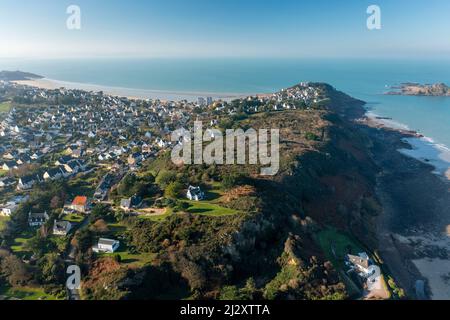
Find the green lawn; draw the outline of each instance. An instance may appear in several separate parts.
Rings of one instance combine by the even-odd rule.
[[[76,196],[83,195],[90,197],[92,197],[95,191],[96,186],[97,185],[93,184],[94,178],[95,173],[91,173],[88,175],[80,174],[75,177],[75,178],[70,180],[69,182],[70,192],[72,196]]]
[[[345,255],[349,253],[356,254],[367,251],[365,249],[349,236],[332,228],[327,228],[320,232],[315,236],[317,242],[322,249],[327,259],[331,261],[339,274],[341,279],[344,282],[350,297],[357,297],[361,295],[361,291],[358,287],[350,278],[346,273],[345,260]]]
[[[238,211],[233,209],[227,208],[220,205],[219,200],[223,195],[223,191],[220,183],[214,183],[210,185],[211,189],[205,191],[205,200],[201,201],[191,201],[185,200],[190,206],[186,211],[192,214],[197,214],[211,216],[224,216],[233,215],[238,213]]]
[[[159,215],[142,215],[138,216],[139,219],[143,219],[150,220],[155,222],[159,222],[164,220],[172,214],[170,211],[170,213],[166,212],[166,213]]]
[[[9,217],[1,216],[0,217],[0,231],[4,229],[6,227],[6,223],[11,219]]]
[[[106,253],[97,254],[101,257],[113,257],[117,255],[121,256],[121,263],[131,267],[142,267],[150,263],[154,259],[154,254],[149,253],[135,254],[131,253],[127,247],[120,238],[121,235],[123,235],[127,228],[123,225],[119,223],[108,223],[108,233],[101,237],[117,239],[121,241],[119,249],[114,253],[110,254]]]
[[[11,246],[11,249],[14,253],[19,254],[24,254],[28,253],[25,248],[24,249],[26,242],[30,239],[24,238],[16,238],[14,242],[14,245]]]
[[[26,300],[58,300],[57,298],[51,295],[45,293],[42,288],[26,287],[17,287],[13,288],[5,286],[0,286],[0,296],[4,296],[9,299],[13,298],[17,299]]]
[[[26,255],[30,255],[31,253],[26,250],[25,246],[28,240],[30,240],[33,236],[34,235],[33,231],[29,230],[20,235],[22,236],[15,239],[14,238],[14,243],[11,247],[11,249],[15,254],[23,256]]]
[[[204,201],[185,201],[191,206],[186,210],[188,213],[197,214],[211,216],[224,216],[233,215],[238,213],[239,212],[233,209],[223,207],[212,202]]]
[[[7,175],[8,171],[6,171],[2,169],[0,169],[0,177],[3,177]]]
[[[127,228],[123,225],[119,223],[108,223],[107,225],[109,230],[108,232],[108,236],[116,236],[121,235],[125,232]]]
[[[7,101],[8,102],[4,102],[0,103],[0,113],[4,113],[9,112],[9,111],[11,107],[11,102]]]
[[[357,254],[361,252],[365,252],[366,250],[354,240],[347,235],[332,228],[327,228],[320,232],[316,235],[316,239],[318,243],[324,252],[327,259],[331,261],[335,267],[340,268],[344,268],[344,263],[345,255],[349,253],[353,254]]]
[[[140,268],[150,263],[154,259],[154,254],[150,253],[142,253],[134,254],[130,253],[125,245],[121,243],[119,250],[112,254],[108,253],[97,254],[101,257],[113,257],[119,255],[121,258],[121,263],[130,267],[135,267]]]
[[[69,214],[65,216],[64,216],[63,220],[75,223],[80,223],[84,220],[84,216],[77,214]]]

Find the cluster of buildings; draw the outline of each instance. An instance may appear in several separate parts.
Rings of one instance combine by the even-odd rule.
[[[321,100],[321,91],[315,86],[304,83],[271,95],[265,95],[238,100],[245,106],[237,106],[233,102],[215,101],[211,98],[199,98],[197,102],[148,100],[135,100],[79,90],[61,89],[52,90],[35,88],[8,82],[2,82],[1,87],[4,98],[15,99],[14,105],[26,105],[27,107],[14,107],[6,114],[0,115],[0,204],[0,215],[11,216],[27,198],[27,193],[37,185],[50,181],[69,179],[104,168],[109,169],[95,188],[92,201],[104,201],[113,185],[128,173],[137,170],[145,160],[173,147],[170,136],[173,130],[183,127],[189,127],[193,120],[209,120],[211,128],[217,126],[220,113],[232,115],[242,111],[250,113],[262,112],[268,106],[274,110],[296,109],[299,103],[308,106]],[[63,213],[68,214],[76,213],[89,214],[89,202],[86,196],[78,196],[71,203],[64,206]],[[47,212],[30,212],[28,221],[29,227],[39,227],[48,222],[50,218]],[[117,240],[101,239],[93,249],[97,252],[114,252],[120,246]],[[73,227],[71,222],[55,220],[53,224],[53,234],[58,235],[67,235]],[[120,201],[121,210],[129,211],[140,206],[143,200],[134,196]],[[202,201],[206,195],[199,187],[189,186],[186,196],[190,201]],[[200,113],[198,107],[209,107]],[[8,195],[8,199],[4,201],[4,194]],[[214,110],[213,114],[207,110]]]
[[[30,103],[28,108],[13,107],[8,114],[2,115],[0,119],[0,169],[3,173],[0,179],[0,189],[13,187],[20,191],[28,190],[37,184],[45,181],[63,179],[104,166],[111,168],[136,169],[146,159],[161,151],[171,147],[170,134],[174,128],[183,126],[189,121],[191,112],[199,104],[185,101],[175,102],[164,102],[157,100],[136,101],[97,93],[64,89],[50,90],[34,88],[3,81],[2,87],[8,95]]]

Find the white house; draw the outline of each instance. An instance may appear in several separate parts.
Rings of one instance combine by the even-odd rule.
[[[18,206],[18,204],[14,202],[7,202],[5,205],[0,208],[0,215],[7,216],[9,217],[10,216],[17,210]]]
[[[16,211],[20,204],[28,200],[29,196],[16,196],[5,203],[7,204],[0,205],[0,215],[7,216],[11,216]]]
[[[357,256],[355,255],[348,254],[346,257],[346,265],[350,267],[350,271],[353,270],[357,271],[357,273],[364,277],[370,274],[370,268],[371,262],[369,256],[364,251],[363,253],[359,253]]]
[[[194,201],[200,201],[204,199],[204,193],[201,189],[200,187],[189,186],[188,190],[186,195],[189,200]]]
[[[30,227],[39,227],[45,224],[49,219],[47,212],[41,213],[32,213],[30,210],[29,214],[28,223]]]
[[[107,253],[113,253],[119,248],[120,244],[121,243],[117,240],[102,238],[100,238],[97,244],[92,248],[94,252],[98,253],[102,252]]]

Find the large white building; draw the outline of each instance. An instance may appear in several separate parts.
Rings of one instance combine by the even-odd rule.
[[[100,238],[97,244],[92,248],[94,252],[99,253],[103,252],[104,253],[113,253],[119,248],[120,244],[121,243],[117,240],[102,238]]]

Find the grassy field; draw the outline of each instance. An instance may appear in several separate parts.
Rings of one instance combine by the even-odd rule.
[[[226,208],[212,202],[204,201],[186,201],[190,206],[186,211],[193,214],[198,214],[210,216],[222,216],[233,215],[238,213],[237,211],[229,208]]]
[[[84,220],[84,216],[77,214],[70,214],[65,216],[64,216],[63,220],[66,221],[76,223],[80,223]]]
[[[327,259],[331,261],[335,266],[335,267],[342,268],[344,267],[344,263],[345,255],[350,253],[355,254],[366,251],[365,249],[349,236],[336,230],[332,228],[328,228],[316,234],[316,239],[319,244],[323,250],[325,254]]]
[[[27,255],[31,255],[31,253],[27,251],[25,247],[28,240],[32,238],[34,234],[32,230],[30,230],[25,232],[21,235],[22,236],[15,239],[14,240],[14,244],[11,246],[11,250],[17,255],[23,256]]]
[[[4,113],[9,112],[9,111],[11,107],[11,102],[7,101],[8,102],[1,102],[0,105],[0,113]]]
[[[154,259],[154,254],[148,253],[142,253],[134,254],[130,253],[127,247],[123,244],[121,244],[119,250],[114,253],[110,254],[103,253],[98,256],[105,257],[113,257],[118,255],[121,259],[121,263],[132,268],[140,268],[150,263]]]
[[[11,246],[11,249],[14,253],[19,254],[26,254],[28,253],[25,248],[26,242],[30,239],[28,238],[16,238],[14,242],[14,245]]]
[[[4,229],[6,227],[6,223],[11,219],[8,217],[0,216],[0,231]]]
[[[149,220],[156,222],[159,222],[164,220],[172,214],[173,214],[173,210],[169,208],[167,208],[165,213],[160,215],[141,215],[137,218]]]
[[[24,300],[58,300],[56,297],[46,294],[42,288],[26,287],[19,287],[13,288],[5,286],[0,286],[0,296],[4,296],[10,299],[12,298]]]
[[[332,228],[328,228],[316,234],[316,240],[324,252],[327,259],[333,263],[346,287],[350,296],[360,296],[361,292],[357,285],[354,283],[346,273],[345,260],[346,253],[356,254],[367,251],[365,249],[349,236]]]
[[[121,263],[130,267],[142,267],[150,263],[154,259],[154,254],[148,253],[142,253],[135,254],[131,253],[121,239],[121,243],[119,249],[114,253],[110,254],[104,253],[99,254],[100,257],[113,257],[118,255],[121,259]],[[106,238],[120,239],[126,230],[127,228],[123,225],[119,223],[108,223],[108,227],[109,231],[105,235]]]
[[[228,208],[221,206],[218,201],[223,194],[220,183],[215,183],[211,185],[212,189],[205,191],[205,200],[201,201],[186,201],[190,206],[186,211],[193,214],[198,214],[210,216],[222,216],[233,215],[238,213],[238,211]]]
[[[6,176],[8,172],[9,171],[7,171],[0,169],[0,178]]]
[[[96,180],[96,176],[95,173],[91,173],[86,175],[82,174],[77,175],[75,178],[70,180],[69,183],[70,190],[71,196],[76,197],[74,196],[84,195],[90,197],[92,197],[95,191],[96,185],[96,184],[92,183]]]

